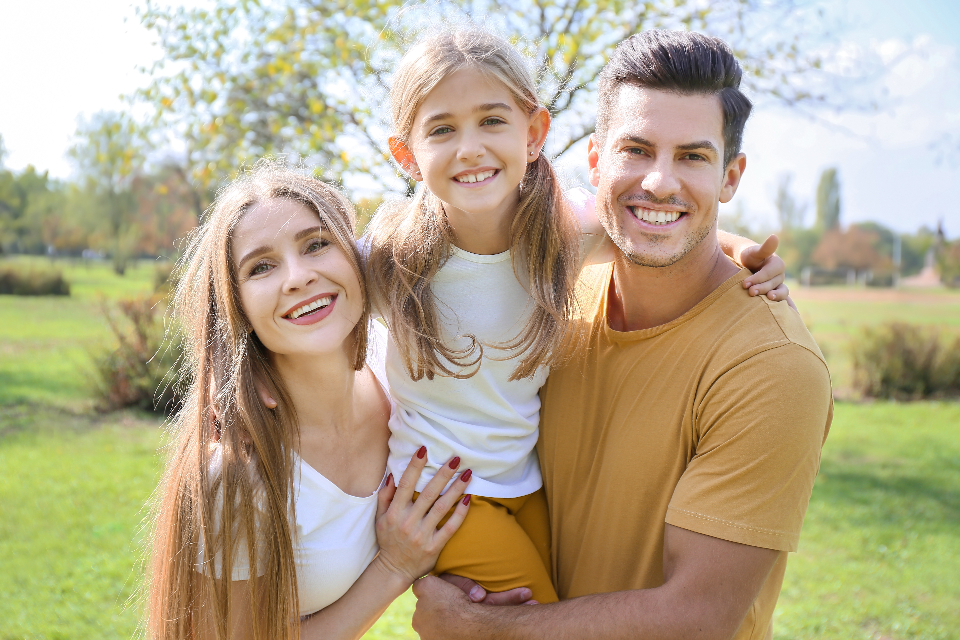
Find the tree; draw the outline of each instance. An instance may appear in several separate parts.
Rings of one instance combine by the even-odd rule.
[[[889,256],[882,255],[877,248],[879,237],[877,233],[852,225],[846,232],[842,231],[838,228],[831,229],[824,233],[822,238],[813,253],[813,261],[818,265],[828,269],[850,269],[856,271],[862,271],[889,268],[892,264]]]
[[[817,189],[816,209],[816,228],[822,232],[839,228],[841,211],[840,186],[837,169],[832,167],[824,170],[821,174]]]
[[[116,112],[99,112],[87,120],[81,122],[76,135],[77,140],[68,152],[77,165],[86,185],[98,198],[101,212],[100,220],[102,227],[110,241],[114,269],[119,275],[124,273],[137,239],[138,228],[131,223],[135,213],[135,201],[131,188],[134,180],[145,163],[144,145],[140,129],[130,116]]]
[[[182,165],[196,184],[208,191],[243,165],[265,154],[288,154],[324,166],[334,177],[358,178],[385,186],[402,187],[385,145],[389,130],[384,108],[391,72],[411,36],[429,24],[461,24],[472,21],[507,35],[530,56],[544,101],[555,119],[548,152],[560,154],[593,131],[596,75],[617,43],[633,32],[655,27],[686,28],[718,35],[729,41],[745,66],[745,87],[756,95],[794,106],[825,102],[830,93],[824,84],[821,60],[803,34],[821,33],[823,28],[810,28],[810,15],[790,0],[677,0],[667,3],[639,3],[620,0],[439,0],[428,5],[408,5],[396,0],[280,0],[270,2],[215,0],[211,9],[167,8],[150,0],[139,13],[144,25],[156,33],[166,56],[151,70],[152,84],[137,96],[154,107],[153,127],[169,140],[180,141]]]

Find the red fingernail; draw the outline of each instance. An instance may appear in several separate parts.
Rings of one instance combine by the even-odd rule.
[[[462,502],[465,506],[470,504],[471,495],[468,494],[463,497]]]
[[[461,460],[459,456],[458,456],[450,460],[448,464],[451,469],[456,469],[459,467],[460,463]]]
[[[427,450],[425,446],[421,446],[421,447],[417,452],[416,454],[418,459],[423,459],[426,454]]]
[[[465,483],[469,481],[472,475],[472,471],[470,468],[461,474],[459,479]]]
[[[392,484],[393,477],[391,472],[387,477],[384,484],[386,486],[390,486],[388,485]]]

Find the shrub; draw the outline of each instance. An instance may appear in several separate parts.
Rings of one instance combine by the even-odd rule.
[[[960,395],[960,337],[943,336],[937,328],[898,323],[889,323],[873,328],[868,328],[851,343],[855,385],[862,394],[867,397],[912,400]]]
[[[180,352],[177,344],[165,338],[162,307],[159,296],[121,301],[117,306],[121,317],[117,318],[116,311],[104,305],[103,310],[106,321],[119,346],[93,356],[97,375],[96,387],[102,408],[110,410],[132,407],[154,412],[170,414],[178,408],[177,394],[170,375],[179,357]]]
[[[71,293],[69,284],[63,277],[62,272],[58,270],[8,264],[10,265],[0,265],[0,294],[8,294],[24,296],[37,295],[62,295],[67,296]]]

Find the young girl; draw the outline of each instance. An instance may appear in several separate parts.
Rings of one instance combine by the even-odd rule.
[[[410,49],[397,68],[391,93],[391,110],[396,133],[389,143],[394,157],[411,176],[425,185],[411,201],[387,206],[376,217],[366,240],[368,281],[374,306],[384,316],[391,334],[385,371],[398,409],[391,418],[389,469],[398,475],[419,445],[428,444],[428,465],[416,488],[420,491],[448,457],[458,455],[472,470],[470,515],[439,556],[434,572],[465,575],[493,592],[528,586],[540,603],[558,600],[551,582],[547,510],[536,453],[540,404],[538,393],[552,365],[562,359],[568,324],[575,306],[574,283],[578,270],[605,239],[598,224],[580,223],[568,209],[549,161],[540,153],[551,123],[521,56],[508,42],[480,30],[438,34]],[[739,256],[741,246],[727,239],[725,251]]]

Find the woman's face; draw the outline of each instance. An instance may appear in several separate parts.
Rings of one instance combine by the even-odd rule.
[[[317,213],[301,203],[288,199],[276,198],[257,204],[246,213],[234,229],[232,245],[241,304],[254,330],[264,346],[277,355],[322,354],[352,348],[351,335],[364,310],[360,283],[347,257],[330,232],[324,229]]]

